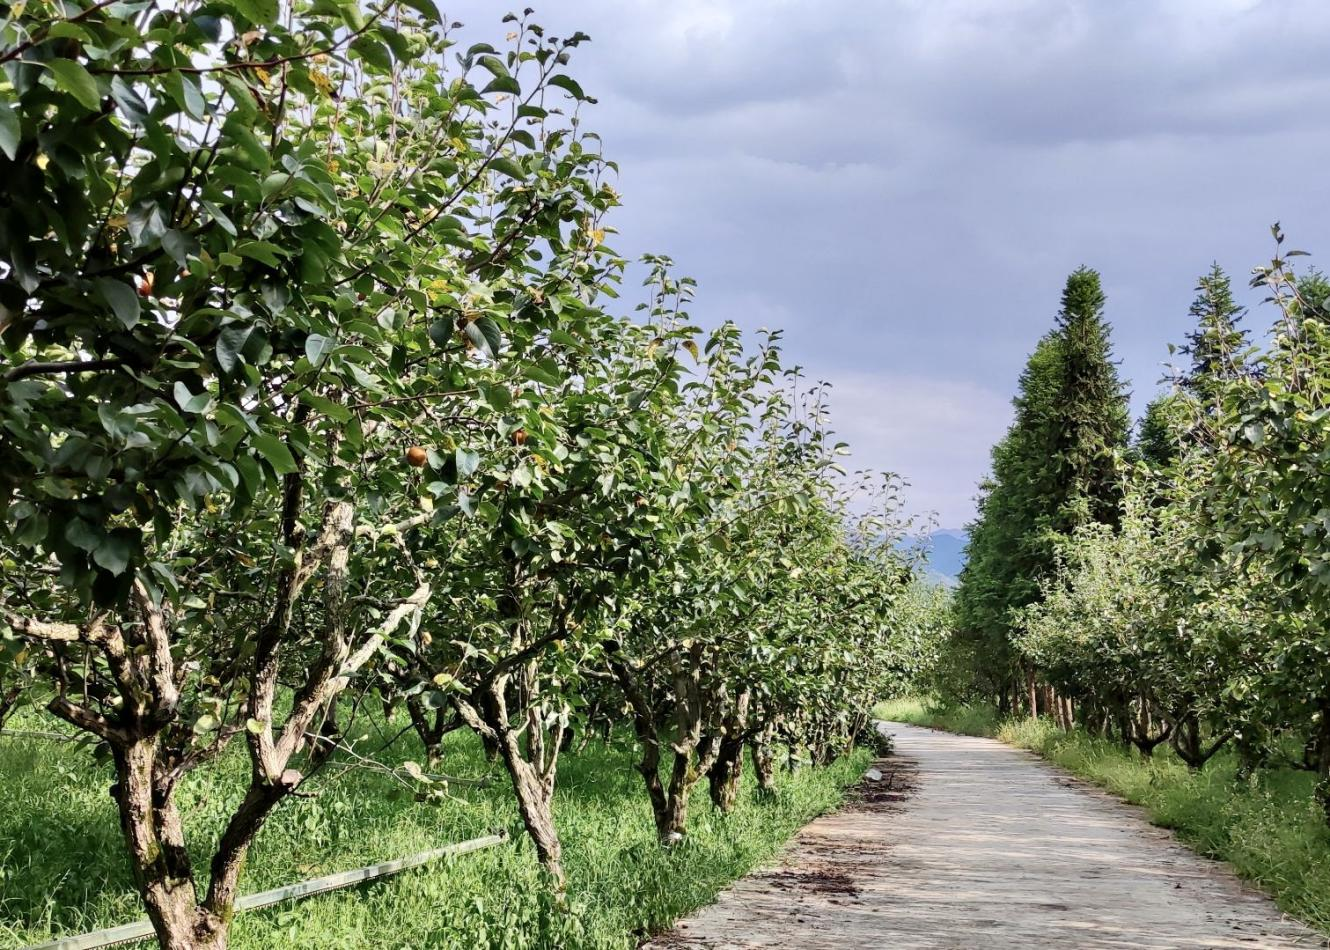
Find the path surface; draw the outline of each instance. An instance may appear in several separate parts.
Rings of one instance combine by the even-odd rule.
[[[1325,941],[1283,915],[1269,899],[1238,882],[1225,866],[1196,855],[1141,818],[1140,812],[1088,787],[1032,755],[991,740],[958,736],[892,723],[898,755],[882,764],[883,782],[869,784],[865,800],[812,822],[795,838],[776,867],[749,875],[704,909],[649,945],[660,948],[786,947],[801,950],[824,948],[1243,948],[1325,947]],[[912,777],[913,792],[899,794]]]

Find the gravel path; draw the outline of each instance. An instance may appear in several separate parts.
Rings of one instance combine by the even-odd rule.
[[[1268,898],[1241,883],[1221,864],[1198,856],[1143,820],[1140,813],[1028,754],[992,740],[959,736],[893,723],[885,726],[896,738],[897,756],[880,763],[882,782],[867,783],[861,800],[809,824],[790,844],[775,867],[748,875],[710,905],[648,945],[659,948],[787,947],[792,948],[994,948],[1324,948],[1327,942],[1283,915]]]

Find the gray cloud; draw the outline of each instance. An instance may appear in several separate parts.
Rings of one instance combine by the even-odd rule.
[[[1123,374],[1131,381],[1137,412],[1156,389],[1169,342],[1182,339],[1195,276],[1217,259],[1238,281],[1271,253],[1267,225],[1280,218],[1295,244],[1314,252],[1330,245],[1322,178],[1330,137],[1322,116],[1330,94],[1330,7],[1321,0],[902,0],[870,3],[832,0],[577,0],[537,10],[536,18],[558,34],[584,29],[593,36],[570,69],[601,103],[586,117],[622,166],[619,251],[667,253],[702,285],[693,313],[707,322],[731,317],[744,326],[782,325],[791,358],[837,384],[836,426],[855,446],[855,458],[908,475],[915,510],[935,509],[946,526],[964,522],[1025,355],[1052,322],[1065,273],[1084,262],[1103,271]],[[451,10],[476,39],[501,36],[501,8],[473,0]],[[1250,322],[1262,328],[1270,315],[1257,311]]]

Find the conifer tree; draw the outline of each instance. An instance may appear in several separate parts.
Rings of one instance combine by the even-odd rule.
[[[1008,617],[1012,609],[1030,603],[1039,594],[1039,578],[1052,568],[1054,554],[1034,525],[1040,520],[1051,485],[1046,442],[1057,393],[1060,369],[1059,337],[1051,332],[1043,338],[1029,358],[1019,380],[1017,396],[1012,400],[1017,414],[1006,436],[992,448],[992,476],[981,485],[977,519],[968,527],[967,563],[961,574],[956,603],[958,630],[970,643],[972,651],[980,660],[976,668],[1005,678],[1015,665],[1008,641]],[[1000,689],[1000,681],[989,684]]]
[[[1109,330],[1103,314],[1105,300],[1098,272],[1082,266],[1068,277],[1056,323],[1061,341],[1062,373],[1051,437],[1052,456],[1056,474],[1053,498],[1063,495],[1048,527],[1063,535],[1088,522],[1116,524],[1121,495],[1116,453],[1125,447],[1130,424],[1125,393],[1112,358]]]
[[[1126,446],[1129,426],[1126,398],[1112,358],[1109,329],[1103,317],[1104,297],[1097,272],[1082,267],[1069,276],[1054,330],[1041,339],[1020,377],[1015,420],[1005,437],[994,447],[992,476],[981,488],[978,517],[971,526],[967,561],[957,593],[958,628],[996,694],[1015,689],[1018,670],[1010,640],[1013,611],[1040,598],[1041,582],[1054,571],[1056,539],[1088,521],[1116,522],[1120,497],[1117,457]]]
[[[1176,393],[1166,393],[1157,397],[1149,403],[1139,423],[1134,447],[1136,456],[1156,470],[1163,470],[1176,461],[1182,445],[1179,428],[1175,420],[1178,414]]]
[[[1197,323],[1182,351],[1191,357],[1191,366],[1179,381],[1182,389],[1194,397],[1208,410],[1213,410],[1227,383],[1248,373],[1249,341],[1246,331],[1237,327],[1246,311],[1234,301],[1228,277],[1216,262],[1208,274],[1201,276],[1196,287],[1197,295],[1189,310]]]

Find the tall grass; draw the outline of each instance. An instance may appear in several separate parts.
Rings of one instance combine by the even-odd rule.
[[[1181,840],[1202,854],[1230,862],[1239,874],[1268,890],[1283,909],[1330,935],[1330,830],[1313,798],[1314,775],[1291,769],[1266,769],[1250,780],[1237,779],[1235,757],[1221,752],[1200,771],[1192,771],[1164,746],[1150,758],[1078,729],[1067,734],[1047,719],[1014,718],[1002,720],[991,706],[944,708],[913,697],[881,703],[875,710],[877,717],[971,735],[989,736],[1033,752],[1128,801],[1144,807],[1153,823],[1176,831]]]
[[[748,776],[737,809],[727,817],[713,811],[702,787],[693,798],[689,840],[669,852],[660,849],[629,744],[617,740],[562,759],[555,817],[563,838],[569,886],[566,910],[550,906],[533,852],[523,835],[504,773],[491,768],[471,735],[451,735],[441,768],[455,775],[495,779],[490,789],[455,788],[441,805],[418,801],[411,790],[375,772],[353,771],[320,777],[317,797],[286,802],[264,827],[247,863],[242,892],[250,892],[408,854],[506,827],[514,842],[411,871],[386,880],[236,918],[231,945],[241,950],[280,947],[359,948],[627,948],[701,904],[770,855],[802,824],[837,805],[844,789],[862,772],[868,754],[860,752],[828,767],[781,776],[776,798],[760,802]],[[6,791],[0,814],[0,946],[9,947],[121,923],[142,916],[121,848],[108,768],[91,769],[87,749],[47,741],[0,738],[0,786]],[[191,777],[181,792],[192,848],[200,854],[210,846],[244,784],[236,779],[248,766],[238,753]],[[415,754],[405,739],[382,759],[398,762]]]

